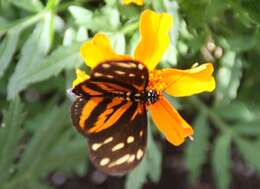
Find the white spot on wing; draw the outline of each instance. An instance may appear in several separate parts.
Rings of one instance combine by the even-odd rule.
[[[103,68],[108,68],[112,66],[106,63],[105,63],[103,64],[102,65]]]
[[[118,70],[114,71],[114,72],[120,75],[124,75],[125,73],[125,72]]]
[[[127,142],[128,144],[134,142],[134,137],[133,136],[130,136],[127,138]]]
[[[140,149],[138,149],[136,156],[139,161],[141,159],[143,155],[143,151]]]
[[[100,162],[100,166],[104,166],[108,164],[110,161],[110,159],[108,158],[103,158]]]
[[[144,68],[144,65],[140,64],[138,64],[138,69],[141,70]]]
[[[109,168],[114,166],[122,164],[127,161],[128,161],[129,157],[130,159],[130,154],[127,154],[118,159],[112,162],[108,165]]]
[[[134,161],[135,159],[135,155],[133,153],[129,158],[127,162],[128,163],[130,163]]]
[[[126,145],[123,143],[119,143],[113,147],[112,150],[113,152],[118,150],[124,147]]]
[[[103,76],[103,74],[98,72],[95,72],[94,75],[95,77],[99,77]]]
[[[125,68],[131,68],[134,66],[132,64],[136,65],[133,63],[127,63],[119,62],[115,64],[117,65],[117,66]]]
[[[104,144],[100,143],[94,143],[91,147],[93,151],[99,150],[97,149],[99,148]]]
[[[113,137],[110,137],[106,139],[103,143],[104,144],[106,144],[112,141],[113,141]]]
[[[107,78],[111,78],[111,79],[115,77],[112,75],[106,75]]]

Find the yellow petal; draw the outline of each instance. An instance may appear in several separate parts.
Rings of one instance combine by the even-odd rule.
[[[76,78],[73,82],[72,86],[73,88],[82,82],[83,82],[88,79],[89,79],[89,75],[88,75],[83,71],[79,69],[77,69],[76,72]]]
[[[144,0],[123,0],[123,1],[124,4],[128,4],[133,3],[140,6],[144,4]]]
[[[80,49],[80,53],[84,60],[87,65],[92,68],[96,66],[98,64],[104,61],[109,60],[129,60],[130,58],[129,56],[116,54],[113,50],[110,44],[108,37],[104,34],[99,33],[95,35],[92,40],[86,42],[82,45]]]
[[[156,103],[149,105],[149,109],[153,120],[158,129],[163,133],[168,141],[174,145],[179,145],[183,143],[185,138],[189,136],[193,135],[193,130],[189,124],[181,117],[173,106],[163,97],[161,97]]]
[[[166,13],[157,13],[150,10],[145,10],[142,14],[140,20],[140,31],[141,39],[135,51],[135,59],[140,61],[144,63],[149,69],[150,70],[154,69],[159,62],[163,55],[166,49],[168,48],[170,40],[169,36],[169,32],[173,22],[172,16]]]
[[[213,65],[210,63],[206,63],[208,64],[203,64],[197,67],[192,68],[187,70],[171,69],[164,69],[160,71],[161,79],[162,82],[165,82],[165,86],[167,86],[166,92],[170,95],[175,96],[188,96],[206,91],[210,92],[214,90],[215,88],[215,82],[214,78],[212,74],[214,70]]]

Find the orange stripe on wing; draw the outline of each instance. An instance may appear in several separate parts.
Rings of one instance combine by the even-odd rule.
[[[102,93],[89,88],[90,87],[88,87],[84,85],[82,85],[81,88],[84,92],[90,95],[101,95]]]
[[[142,113],[143,109],[140,107],[142,107],[140,103],[137,108],[131,118],[131,121],[133,121],[137,115]]]
[[[87,119],[90,115],[91,113],[94,109],[103,99],[103,98],[98,97],[100,98],[93,98],[87,102],[84,106],[82,110],[82,112],[80,116],[79,123],[80,128],[84,129],[85,125],[86,118]]]
[[[110,127],[115,124],[116,120],[117,122],[123,114],[131,107],[132,103],[133,102],[129,102],[121,106],[117,111],[113,113],[109,119],[105,122],[99,121],[101,122],[96,122],[95,126],[91,128],[89,132],[91,133],[95,132],[99,132]],[[101,119],[104,120],[104,118]]]
[[[114,89],[115,90],[119,91],[128,92],[129,90],[129,89],[119,85],[112,83],[106,83],[104,84]]]

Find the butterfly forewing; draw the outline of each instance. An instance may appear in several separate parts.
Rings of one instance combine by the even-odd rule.
[[[126,173],[138,164],[141,160],[144,154],[146,143],[147,122],[146,111],[146,107],[144,102],[137,102],[130,99],[126,99],[116,95],[123,93],[137,93],[144,92],[147,86],[148,80],[148,69],[142,64],[135,61],[107,61],[100,64],[93,69],[90,78],[75,87],[73,91],[78,97],[71,108],[71,115],[73,124],[82,134],[88,138],[89,154],[92,161],[98,168],[109,174],[117,175]]]
[[[148,81],[148,70],[143,64],[136,61],[107,61],[97,65],[92,71],[89,79],[75,87],[73,90],[74,93],[78,95],[98,95],[106,93],[121,92],[141,92],[147,87]]]

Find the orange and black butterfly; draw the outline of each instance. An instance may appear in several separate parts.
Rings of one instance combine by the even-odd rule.
[[[140,62],[131,60],[127,61],[108,61],[98,64],[91,72],[90,78],[74,87],[71,91],[78,97],[71,108],[71,117],[74,125],[82,134],[88,138],[88,144],[89,156],[94,165],[105,173],[112,175],[118,175],[125,174],[136,166],[142,159],[145,153],[147,138],[147,123],[146,104],[157,102],[158,96],[156,91],[147,89],[149,78],[149,73],[147,68]]]

